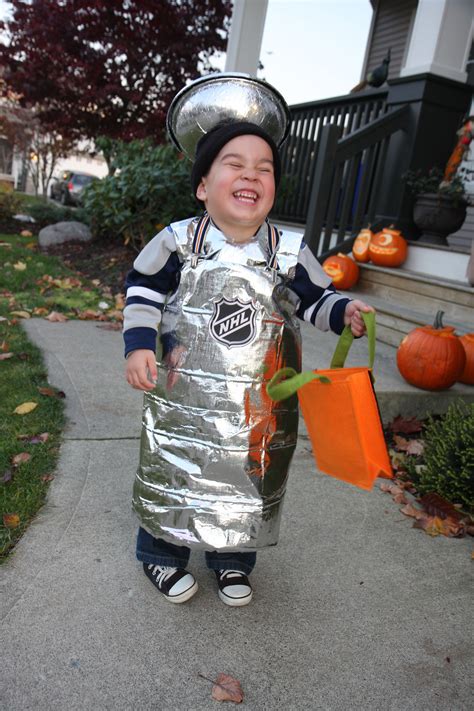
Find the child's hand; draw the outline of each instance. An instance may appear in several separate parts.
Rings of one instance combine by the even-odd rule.
[[[129,356],[126,362],[126,378],[128,383],[135,389],[148,391],[155,388],[155,382],[151,382],[157,378],[156,357],[154,351],[146,349],[139,349],[132,352]]]
[[[179,368],[183,365],[186,350],[182,345],[177,345],[170,351],[164,359],[165,364],[168,366],[169,370],[167,377],[167,389],[171,390],[177,382],[179,375],[174,369]]]
[[[346,326],[350,326],[353,335],[356,337],[362,336],[366,332],[365,324],[360,313],[361,312],[371,312],[375,311],[374,308],[359,300],[353,300],[346,305],[344,317],[344,322]]]

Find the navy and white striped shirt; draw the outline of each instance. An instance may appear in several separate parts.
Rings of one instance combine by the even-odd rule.
[[[180,271],[183,265],[178,256],[176,236],[172,228],[168,227],[155,236],[145,247],[136,259],[133,266],[126,279],[126,306],[124,310],[124,326],[125,356],[137,349],[145,349],[156,350],[156,337],[165,301],[178,289],[180,280]],[[312,324],[322,331],[331,330],[339,335],[344,327],[344,312],[349,299],[337,293],[330,279],[308,247],[302,242],[300,248],[294,276],[286,285],[299,297],[300,301],[296,314],[299,318]]]

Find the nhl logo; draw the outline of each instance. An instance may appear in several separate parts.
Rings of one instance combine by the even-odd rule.
[[[228,348],[240,347],[249,343],[255,338],[256,332],[256,309],[252,302],[243,302],[238,299],[230,301],[224,298],[214,303],[214,312],[209,325],[210,332],[213,338],[224,345]]]

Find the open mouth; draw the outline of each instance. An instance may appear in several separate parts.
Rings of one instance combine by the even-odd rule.
[[[256,204],[257,200],[258,200],[258,196],[256,192],[252,191],[244,190],[246,191],[241,191],[233,192],[233,196],[240,202],[244,204],[252,205]]]

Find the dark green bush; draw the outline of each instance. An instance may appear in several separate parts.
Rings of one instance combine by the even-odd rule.
[[[422,493],[435,492],[452,502],[461,504],[464,509],[470,511],[474,510],[474,404],[469,405],[460,401],[450,406],[445,415],[439,419],[429,418],[423,437],[425,443],[424,458],[424,466],[419,467],[413,477],[417,489]]]
[[[16,193],[11,190],[7,190],[0,188],[0,220],[8,220],[12,219],[14,215],[20,211],[22,203],[21,197]]]
[[[91,228],[95,235],[104,238],[122,237],[124,241],[139,249],[155,235],[157,231],[170,222],[192,216],[200,209],[192,193],[190,183],[190,163],[181,157],[172,146],[154,146],[149,140],[141,141],[136,140],[128,144],[116,144],[113,165],[116,173],[90,185],[84,197],[84,208],[88,215]]]
[[[25,208],[26,212],[32,217],[40,228],[63,221],[72,221],[87,222],[87,217],[86,212],[82,209],[73,210],[69,208],[56,205],[45,200],[43,203],[36,203],[29,205]]]

